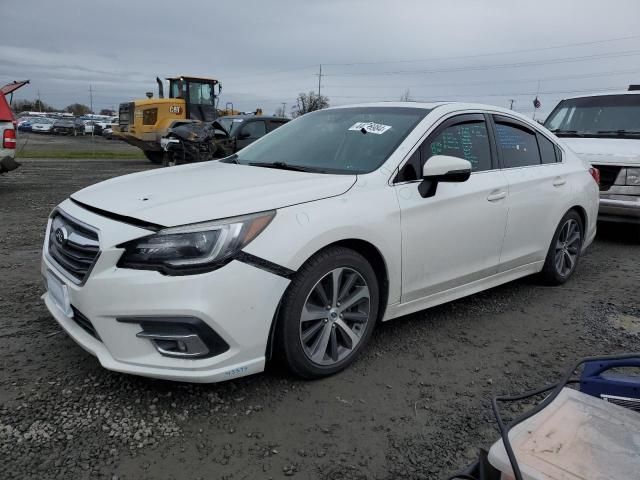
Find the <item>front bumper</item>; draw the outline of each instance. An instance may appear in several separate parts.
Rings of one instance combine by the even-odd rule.
[[[601,194],[598,220],[607,222],[635,223],[640,224],[640,196],[630,195],[610,195]]]
[[[147,231],[98,216],[68,201],[61,204],[65,212],[99,229],[101,253],[84,284],[80,285],[68,280],[47,255],[48,236],[47,232],[42,263],[42,273],[53,272],[67,287],[71,305],[89,319],[99,338],[95,338],[58,307],[49,292],[43,295],[44,302],[53,316],[74,341],[96,357],[105,368],[120,372],[171,380],[194,382],[215,382],[259,372],[264,369],[266,348],[272,321],[281,298],[289,282],[286,278],[238,261],[233,261],[220,269],[209,273],[177,277],[165,276],[157,272],[116,268],[116,264],[122,252],[114,246],[126,237],[137,238]],[[118,322],[117,318],[128,317],[163,318],[176,316],[196,317],[206,323],[229,345],[229,349],[216,356],[194,359],[174,358],[161,355],[155,348],[150,340],[136,336],[142,329],[139,324]]]

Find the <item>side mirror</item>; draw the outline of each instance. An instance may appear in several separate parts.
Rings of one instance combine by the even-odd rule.
[[[237,137],[239,139],[245,139],[250,138],[251,134],[247,132],[240,132]]]
[[[422,174],[423,180],[419,187],[419,192],[423,198],[432,197],[436,193],[438,182],[464,182],[468,180],[471,174],[472,167],[469,161],[457,157],[442,155],[436,155],[429,158],[424,165]]]

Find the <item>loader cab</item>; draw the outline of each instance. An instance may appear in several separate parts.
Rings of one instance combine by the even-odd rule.
[[[169,84],[169,97],[175,99],[182,99],[185,103],[185,116],[187,119],[204,121],[208,122],[213,121],[217,118],[217,103],[221,90],[221,85],[217,80],[201,78],[180,76],[182,77],[168,78]]]

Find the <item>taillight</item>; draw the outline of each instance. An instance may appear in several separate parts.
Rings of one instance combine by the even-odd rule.
[[[5,129],[3,135],[3,148],[8,149],[15,149],[16,147],[16,133],[14,129]]]
[[[589,170],[590,173],[597,185],[600,185],[600,181],[601,177],[600,178],[600,173],[599,169],[595,168],[596,167],[591,167]]]

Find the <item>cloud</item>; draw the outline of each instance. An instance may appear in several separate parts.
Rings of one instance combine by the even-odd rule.
[[[11,8],[3,10],[3,30],[0,37],[0,80],[30,78],[32,82],[18,96],[34,98],[39,90],[43,100],[60,107],[76,101],[88,103],[89,84],[93,91],[96,109],[144,96],[144,92],[155,89],[155,76],[185,74],[217,77],[224,86],[221,103],[233,102],[235,107],[248,111],[260,106],[270,113],[284,101],[291,107],[298,92],[318,89],[318,64],[323,63],[322,91],[336,104],[398,99],[407,88],[416,99],[474,100],[506,106],[512,97],[517,108],[530,112],[534,94],[539,91],[545,112],[568,92],[623,87],[639,77],[633,70],[640,57],[640,37],[636,36],[640,5],[636,0],[600,1],[528,1],[512,0],[439,2],[426,0],[327,0],[319,2],[284,0],[229,2],[192,1],[179,3],[169,0],[92,2],[72,0],[61,2],[33,0],[13,3]],[[639,55],[609,58],[606,53],[639,50]],[[567,59],[602,54],[599,58],[549,63],[553,59]],[[469,69],[465,67],[507,64],[504,68]],[[389,71],[418,71],[423,73],[380,74]],[[525,62],[539,62],[534,65],[514,66]],[[587,42],[616,39],[598,43]]]

